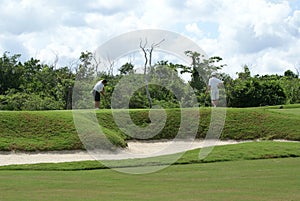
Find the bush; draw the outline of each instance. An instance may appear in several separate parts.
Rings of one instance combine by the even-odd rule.
[[[246,80],[236,80],[234,84],[235,84],[228,92],[228,105],[232,107],[253,107],[270,105],[274,105],[285,104],[286,100],[286,96],[284,90],[280,85],[278,81],[266,81],[268,80],[261,81],[255,78],[250,78]]]
[[[44,97],[38,94],[29,94],[17,92],[18,93],[10,93],[7,95],[1,95],[0,98],[0,109],[3,110],[55,110],[62,109],[64,108],[64,104],[62,101],[58,101],[51,97],[46,96]]]

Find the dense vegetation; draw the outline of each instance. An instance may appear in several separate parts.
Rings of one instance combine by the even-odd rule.
[[[135,85],[140,82],[144,82],[144,78],[136,75],[133,63],[127,63],[118,68],[120,74],[114,76],[112,72],[98,72],[97,67],[93,63],[93,55],[89,52],[83,52],[79,58],[77,67],[68,66],[59,67],[55,64],[50,65],[33,58],[22,63],[18,54],[12,55],[6,52],[0,59],[0,110],[50,110],[71,109],[74,96],[75,81],[81,81],[80,86],[84,91],[86,99],[81,102],[92,101],[89,93],[93,84],[98,80],[105,77],[109,82],[106,88],[106,97],[101,100],[101,108],[111,108],[111,98],[115,88],[121,79],[126,78],[128,82],[124,84]],[[130,96],[129,108],[149,108],[149,106],[158,104],[166,108],[190,107],[194,105],[190,102],[191,92],[195,93],[198,103],[203,106],[211,104],[209,98],[205,95],[207,80],[211,72],[220,70],[224,65],[219,64],[222,58],[218,57],[212,57],[206,60],[201,58],[203,56],[195,52],[186,51],[186,55],[192,60],[190,66],[186,66],[179,64],[174,64],[167,61],[160,61],[146,69],[149,83],[148,91],[152,102],[149,102],[144,86],[138,89]],[[237,73],[238,77],[235,79],[224,73],[218,75],[224,80],[225,89],[222,93],[223,98],[226,94],[227,107],[249,107],[284,104],[300,103],[300,82],[299,75],[288,70],[282,75],[258,75],[252,76],[247,66],[244,66],[244,72]],[[191,79],[187,85],[177,74],[189,73]],[[86,80],[91,80],[91,85],[85,85]],[[126,99],[126,94],[118,98],[121,100]],[[119,106],[122,107],[124,103],[120,102]],[[192,92],[188,86],[192,86]]]
[[[21,55],[16,55],[10,56],[5,53],[0,59],[0,109],[9,110],[44,110],[65,109],[70,108],[71,101],[70,97],[75,78],[75,74],[70,71],[68,67],[57,68],[53,65],[42,64],[40,61],[33,58],[23,63],[18,60]]]
[[[28,151],[65,150],[85,149],[78,136],[73,120],[72,111],[4,111],[0,112],[0,150],[5,151],[17,150],[24,151]],[[229,139],[240,140],[248,140],[261,139],[265,140],[272,139],[300,140],[300,132],[299,128],[300,114],[300,105],[291,105],[279,110],[279,106],[274,107],[250,108],[228,108],[226,114],[225,125],[222,133],[220,139],[225,140]],[[129,136],[125,135],[115,122],[111,110],[101,110],[96,112],[99,123],[110,141],[117,146],[126,147],[126,140],[139,139],[143,139],[143,135],[148,133],[139,132],[137,136]],[[173,139],[178,133],[180,122],[181,111],[178,109],[166,109],[167,118],[166,122],[162,130],[150,139]],[[205,137],[209,128],[211,113],[211,108],[200,108],[200,120],[196,137],[201,139]],[[146,127],[149,123],[149,109],[130,110],[131,117],[134,123],[140,127]],[[194,121],[193,114],[185,120],[192,129],[198,123]],[[187,138],[191,134],[187,131],[183,135],[178,137]],[[199,109],[194,109],[193,113],[197,113]],[[186,112],[192,113],[190,108]]]

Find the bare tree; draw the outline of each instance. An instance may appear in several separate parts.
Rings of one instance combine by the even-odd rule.
[[[145,85],[147,97],[149,103],[149,107],[152,108],[152,102],[151,97],[149,92],[148,77],[147,70],[152,67],[152,55],[154,48],[159,47],[159,45],[166,39],[162,39],[159,43],[152,43],[150,47],[151,48],[147,48],[147,46],[148,42],[146,38],[144,43],[143,44],[142,39],[140,39],[140,43],[139,46],[143,52],[144,54],[145,61],[144,66],[144,71]]]
[[[58,53],[56,51],[52,50],[52,51],[55,56],[55,58],[52,65],[54,68],[55,70],[57,67],[57,66],[59,59]]]
[[[67,65],[70,71],[73,72],[77,73],[79,64],[79,59],[72,59],[74,60],[70,60],[68,63],[68,65]]]
[[[300,67],[296,67],[295,65],[296,74],[299,79],[300,77],[300,73],[299,75],[300,71]]]
[[[108,74],[112,76],[113,76],[113,72],[115,64],[115,61],[110,59],[111,58],[107,57],[108,67]]]
[[[100,57],[99,59],[98,57],[97,59],[96,54],[95,51],[92,58],[93,62],[92,62],[94,66],[96,74],[98,73],[98,69],[101,63]]]

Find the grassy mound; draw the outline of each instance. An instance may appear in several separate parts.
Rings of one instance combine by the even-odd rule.
[[[73,119],[72,111],[0,111],[0,151],[7,151],[15,150],[22,151],[35,151],[68,150],[85,149],[77,133]],[[226,108],[226,115],[225,124],[220,138],[224,140],[229,139],[239,140],[262,139],[278,139],[295,140],[300,141],[300,130],[299,126],[300,118],[300,105],[294,105],[290,106],[284,106],[282,110],[277,107],[247,108]],[[196,135],[197,138],[204,138],[208,132],[211,116],[211,108],[195,109],[167,109],[165,112],[157,110],[154,118],[159,118],[165,114],[166,120],[162,129],[150,139],[173,139],[178,133],[180,129],[181,117],[183,113],[188,113],[188,117],[183,119],[186,128],[195,128],[198,124],[198,129]],[[126,146],[126,140],[143,138],[147,137],[147,132],[142,129],[136,134],[129,136],[124,133],[122,129],[116,124],[111,110],[98,110],[96,115],[100,125],[110,141],[115,145],[122,147]],[[144,128],[150,125],[156,128],[149,116],[154,115],[148,110],[130,110],[130,116],[133,122],[140,128]],[[122,116],[123,111],[121,110],[113,115],[119,115],[119,120],[123,126],[130,124],[127,118]],[[184,138],[194,135],[194,131],[186,129],[179,137]],[[195,122],[196,116],[200,114],[200,122]]]
[[[300,141],[300,130],[298,123],[300,120],[300,105],[294,105],[292,106],[284,106],[284,109],[277,109],[280,107],[244,108],[227,108],[224,128],[220,137],[222,140],[235,139],[233,140],[274,139],[283,139]],[[191,128],[199,123],[194,121],[199,110],[183,109],[184,110],[177,109],[165,110],[167,118],[164,128],[156,135],[151,138],[155,140],[164,139],[172,139],[176,137],[180,128],[181,118],[181,114],[185,112],[189,113],[188,119],[184,119],[184,126]],[[208,130],[211,119],[211,108],[200,108],[199,112],[200,114],[200,120],[196,137],[199,138],[205,138]],[[98,113],[98,117],[100,124],[104,127],[112,130],[121,135],[127,140],[136,138],[124,135],[115,123],[109,111]],[[130,113],[132,121],[141,127],[149,125],[151,122],[149,118],[149,110],[131,110]],[[186,130],[186,133],[179,137],[186,138],[190,135],[193,135],[192,131]],[[124,118],[123,123],[121,118],[121,124],[125,124],[128,119]],[[144,134],[139,132],[139,137],[142,138]]]

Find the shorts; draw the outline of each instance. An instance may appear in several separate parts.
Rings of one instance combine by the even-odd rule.
[[[98,91],[94,90],[93,89],[92,95],[93,93],[94,101],[98,101],[96,102],[100,101],[100,93]]]
[[[219,90],[212,90],[211,93],[211,100],[216,101],[214,100],[219,100]]]

